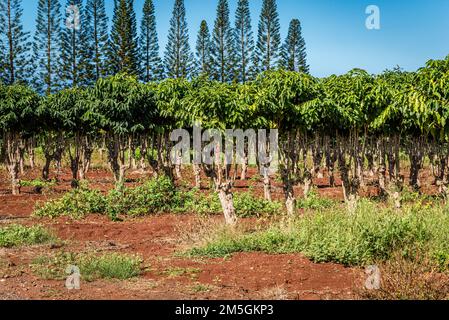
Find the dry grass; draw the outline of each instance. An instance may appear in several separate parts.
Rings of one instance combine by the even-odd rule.
[[[364,289],[358,293],[361,299],[380,300],[445,300],[449,299],[449,275],[441,272],[429,258],[424,253],[418,252],[414,257],[404,257],[400,252],[393,254],[393,258],[379,265],[382,279],[381,284],[381,289],[377,290],[370,290]]]

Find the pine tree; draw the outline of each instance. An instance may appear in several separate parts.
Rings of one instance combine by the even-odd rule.
[[[96,82],[100,78],[107,76],[107,61],[108,27],[108,19],[105,7],[105,0],[87,0],[85,12],[85,22],[83,23],[85,26],[84,32],[86,33],[86,46],[82,52],[86,66],[85,72],[88,83]]]
[[[213,32],[212,45],[212,57],[213,61],[212,68],[212,77],[217,80],[224,82],[232,81],[234,77],[234,44],[233,31],[230,24],[229,12],[229,8],[227,0],[219,0],[217,11],[217,16]]]
[[[188,28],[185,15],[185,8],[183,0],[175,0],[170,26],[168,38],[168,42],[166,46],[164,61],[168,77],[173,78],[186,78],[190,76],[192,72],[193,62],[193,56],[190,49],[188,32]]]
[[[297,19],[293,19],[290,24],[288,35],[286,39],[285,43],[282,48],[282,61],[281,63],[283,68],[290,71],[302,72],[309,73],[309,67],[307,64],[307,58],[305,41],[302,35],[302,29],[300,21]]]
[[[196,75],[210,75],[212,59],[211,54],[211,37],[207,23],[204,19],[201,23],[200,28],[197,39],[196,48]]]
[[[33,42],[33,54],[32,59],[34,72],[33,85],[38,92],[49,94],[56,91],[60,88],[60,71],[61,25],[61,8],[59,0],[39,0],[38,7],[38,13],[36,21],[36,30]]]
[[[280,26],[277,8],[276,0],[264,0],[263,2],[258,29],[258,36],[253,65],[253,74],[254,76],[261,72],[277,67],[279,63],[279,57],[281,46]]]
[[[22,19],[23,9],[22,9],[20,0],[0,0],[0,58],[2,58],[0,68],[0,78],[4,83],[9,84],[16,82],[26,82],[28,79],[30,74],[29,61],[29,55],[31,44],[29,41],[29,32],[24,32],[23,28]]]
[[[156,27],[155,8],[152,0],[145,0],[142,19],[141,28],[139,52],[140,58],[140,76],[143,81],[147,82],[155,80],[161,80],[163,77],[163,68],[162,61],[159,55],[159,50],[158,37]]]
[[[235,38],[236,42],[235,46],[236,58],[237,76],[239,81],[245,83],[248,79],[248,73],[254,48],[254,41],[251,23],[251,19],[249,5],[248,0],[239,0],[236,13],[235,26]]]
[[[135,13],[133,7],[134,0],[114,0],[114,10],[111,35],[109,40],[108,49],[108,59],[109,73],[112,74],[123,72],[133,75],[138,75],[137,40],[137,26]]]
[[[82,0],[67,0],[66,7],[66,14],[65,19],[66,23],[63,28],[62,37],[62,53],[61,51],[62,65],[61,69],[62,75],[62,80],[64,81],[64,85],[73,87],[87,84],[86,73],[86,57],[83,53],[87,45],[86,36],[84,29],[84,13],[82,4]]]

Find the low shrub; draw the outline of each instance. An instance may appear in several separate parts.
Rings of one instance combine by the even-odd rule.
[[[74,189],[67,193],[60,199],[50,201],[43,204],[42,203],[38,203],[34,212],[33,213],[34,216],[41,217],[56,218],[62,216],[68,216],[75,219],[79,219],[83,218],[89,214],[96,214],[94,213],[102,214],[106,212],[107,203],[105,198],[100,191],[91,189],[85,184],[81,184],[78,188]]]
[[[139,216],[167,212],[171,211],[172,208],[177,206],[177,198],[175,186],[169,178],[165,177],[162,177],[150,180],[140,186],[133,188],[123,188],[110,191],[106,199],[107,204],[106,209],[107,214],[111,217],[116,217],[121,214],[126,214],[132,216]]]
[[[271,202],[264,199],[253,196],[251,193],[234,193],[234,207],[238,216],[242,218],[249,217],[257,217],[268,216],[278,214],[283,211],[283,204],[276,201]],[[203,215],[222,214],[222,209],[219,198],[217,194],[206,194],[198,192],[194,190],[194,191],[184,194],[180,200],[181,206],[174,210],[185,213],[194,213]]]
[[[100,279],[118,279],[123,280],[135,277],[140,275],[142,259],[139,256],[118,254],[119,253],[106,254],[98,256],[92,253],[83,253],[79,254],[71,253],[61,252],[53,256],[42,256],[35,259],[31,264],[31,268],[34,273],[41,278],[48,279],[62,280],[67,277],[66,268],[72,265],[77,266],[80,270],[81,278],[87,281],[94,281]]]
[[[112,190],[105,196],[99,191],[90,189],[85,183],[66,194],[60,199],[50,201],[44,204],[39,203],[34,212],[34,216],[55,218],[62,216],[68,216],[75,219],[80,219],[89,214],[102,214],[107,215],[113,220],[117,220],[120,215],[137,216],[171,212],[176,213],[218,214],[223,211],[217,194],[206,195],[195,190],[185,192],[177,190],[170,179],[162,176],[148,181],[141,185],[133,188],[121,187]],[[261,216],[273,215],[283,210],[283,205],[278,202],[271,202],[255,197],[248,193],[235,193],[234,200],[236,212],[240,217]]]
[[[43,227],[39,226],[34,226],[28,227],[20,225],[10,225],[0,229],[0,247],[13,247],[25,245],[30,245],[41,244],[49,242],[55,240],[55,237],[48,230]]]

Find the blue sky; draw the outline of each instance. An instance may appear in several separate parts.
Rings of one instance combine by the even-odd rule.
[[[282,39],[286,37],[290,20],[294,18],[300,19],[303,25],[303,33],[307,46],[308,60],[313,75],[321,77],[333,74],[342,74],[356,67],[365,69],[373,74],[398,65],[407,70],[415,70],[424,65],[428,59],[442,59],[449,54],[449,0],[309,0],[277,0],[281,26]],[[185,0],[191,46],[193,50],[201,20],[205,19],[212,30],[218,0]],[[165,48],[174,0],[154,0],[157,18],[157,25],[162,54]],[[37,6],[38,0],[23,0],[25,29],[34,33]],[[381,30],[368,30],[365,26],[366,15],[365,10],[368,5],[376,5],[380,8],[381,18]],[[250,0],[254,34],[257,35],[257,25],[263,0]],[[135,8],[138,19],[140,20],[144,0],[135,0]],[[238,0],[229,0],[232,22]],[[109,17],[112,17],[113,0],[106,0]],[[66,0],[60,2],[65,4]]]

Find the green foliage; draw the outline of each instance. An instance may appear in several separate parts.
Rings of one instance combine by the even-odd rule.
[[[23,187],[32,187],[40,190],[43,189],[48,189],[53,187],[57,184],[56,180],[46,181],[45,181],[41,179],[33,179],[35,180],[31,180],[25,181],[27,180],[22,180],[20,181],[20,185]]]
[[[138,216],[161,213],[168,212],[174,207],[176,206],[176,192],[175,187],[170,179],[164,176],[159,178],[150,180],[142,185],[134,188],[124,188],[113,190],[109,193],[106,199],[107,205],[106,210],[108,215],[113,218],[121,214],[126,214],[130,216]]]
[[[138,62],[137,24],[136,17],[133,6],[133,1],[125,0],[114,1],[114,9],[112,23],[112,28],[108,45],[108,50],[107,54],[109,70],[110,74],[125,73],[132,75],[137,75],[139,67]]]
[[[106,58],[108,46],[107,45],[109,36],[108,23],[108,19],[105,6],[105,0],[86,0],[85,20],[83,23],[84,31],[86,38],[87,46],[83,50],[82,54],[86,62],[86,71],[85,69],[86,77],[90,83],[97,81],[98,79],[107,75],[107,60]]]
[[[83,253],[77,254],[64,252],[60,252],[53,256],[41,256],[35,259],[31,264],[31,268],[36,275],[44,279],[52,279],[63,280],[68,276],[65,272],[67,267],[71,265],[77,266],[80,269],[81,279],[89,282],[101,279],[118,279],[123,280],[135,277],[140,275],[142,259],[137,256],[120,254],[116,253],[100,255],[100,256],[93,253]]]
[[[255,51],[253,64],[254,69],[253,74],[257,75],[257,73],[276,68],[277,67],[281,46],[280,24],[276,1],[274,0],[264,0],[262,6],[258,28],[257,42]]]
[[[9,1],[4,1],[0,3],[0,27],[2,31],[0,35],[0,57],[2,62],[0,65],[0,82],[2,81],[7,84],[11,84],[28,81],[30,74],[29,52],[31,45],[29,41],[29,32],[25,32],[23,26],[23,8],[21,0],[11,0]],[[8,58],[8,63],[2,63]]]
[[[222,208],[217,194],[204,194],[196,190],[188,191],[177,190],[171,180],[164,176],[155,179],[151,179],[143,184],[133,188],[123,186],[112,190],[105,196],[99,191],[89,189],[88,184],[83,184],[78,188],[67,193],[60,199],[50,201],[44,204],[38,204],[33,214],[34,216],[56,218],[62,216],[68,216],[75,219],[81,219],[90,214],[103,214],[108,216],[113,220],[117,220],[120,215],[135,216],[140,216],[163,213],[193,213],[205,215],[222,213]],[[283,205],[279,202],[271,202],[255,197],[249,193],[236,193],[234,197],[234,203],[237,214],[241,217],[257,217],[275,215],[283,211]]]
[[[48,0],[39,0],[37,10],[35,32],[33,42],[33,54],[32,58],[33,76],[32,82],[35,89],[40,93],[44,93],[48,94],[56,92],[61,87],[59,71],[60,71],[61,39],[62,32],[61,5],[60,1]]]
[[[49,242],[55,239],[53,235],[46,229],[40,226],[36,226],[28,227],[20,225],[10,225],[0,229],[0,247],[13,247],[27,245],[41,244]]]
[[[236,211],[238,216],[243,218],[246,217],[257,217],[274,215],[282,213],[284,209],[284,207],[282,203],[275,201],[268,201],[264,199],[256,197],[250,193],[236,193],[234,196],[234,203]]]
[[[275,215],[283,212],[283,204],[276,201],[271,202],[254,196],[250,193],[234,193],[234,205],[237,215],[242,218],[249,217],[258,217]],[[195,190],[185,194],[181,199],[182,206],[176,209],[176,211],[194,213],[204,215],[218,214],[222,212],[222,208],[217,194],[206,194],[198,192]]]
[[[204,19],[201,23],[199,32],[197,37],[196,50],[196,61],[195,59],[196,68],[195,73],[198,75],[205,75],[209,76],[211,71],[211,65],[212,61],[211,52],[211,37],[207,23]]]
[[[66,194],[60,199],[50,201],[44,204],[38,204],[33,214],[34,216],[56,218],[62,216],[68,216],[75,219],[80,219],[90,214],[101,214],[108,215],[112,220],[116,220],[119,215],[137,216],[169,212],[174,208],[178,206],[179,197],[176,193],[175,188],[171,180],[165,177],[151,180],[140,186],[132,188],[123,187],[111,190],[105,197],[100,191],[89,189],[88,185],[84,184]]]
[[[93,214],[97,213],[101,214],[105,212],[107,204],[105,198],[100,191],[90,189],[86,184],[82,184],[79,188],[73,190],[67,193],[60,199],[50,201],[44,204],[38,203],[34,212],[33,215],[39,217],[43,217],[56,218],[62,216],[67,216],[75,219],[79,219],[83,218],[89,214]]]
[[[239,0],[237,6],[235,18],[235,29],[234,27],[236,45],[235,43],[236,67],[237,79],[243,83],[250,79],[249,74],[250,61],[254,51],[254,39],[252,29],[250,8],[249,7],[249,0]]]
[[[193,59],[193,54],[191,53],[189,41],[189,33],[186,18],[186,13],[184,4],[184,0],[176,0],[174,5],[170,22],[170,28],[168,34],[168,39],[165,51],[164,61],[167,72],[167,76],[170,78],[186,78],[191,75]]]
[[[293,19],[290,23],[288,34],[287,38],[282,48],[281,59],[281,64],[284,69],[292,71],[309,73],[309,67],[307,64],[307,55],[306,50],[305,41],[302,35],[302,31],[301,22],[297,19]]]
[[[380,209],[370,202],[364,201],[357,210],[356,214],[350,216],[346,211],[333,209],[322,211],[302,217],[288,225],[273,226],[268,229],[248,234],[236,235],[227,231],[222,232],[204,246],[192,249],[190,255],[223,256],[237,252],[260,251],[271,253],[303,253],[316,262],[335,262],[347,265],[364,265],[379,260],[387,260],[395,250],[400,250],[404,254],[410,254],[413,249],[417,247],[426,248],[429,253],[439,264],[444,263],[449,249],[449,236],[447,232],[449,225],[449,217],[443,208],[435,208],[431,210],[421,210],[405,209],[400,214],[387,209]]]
[[[39,103],[39,97],[33,90],[26,86],[22,85],[15,85],[5,86],[0,83],[0,129],[6,132],[15,132],[23,134],[30,133],[36,123],[36,110]]]
[[[336,205],[337,201],[322,197],[320,197],[318,193],[314,191],[312,191],[308,194],[308,198],[301,198],[297,200],[297,207],[300,209],[305,209],[318,210],[330,208]]]
[[[227,0],[219,0],[217,7],[217,18],[216,18],[212,36],[211,51],[212,60],[211,71],[211,75],[215,80],[223,82],[231,82],[234,78],[234,35],[231,26],[229,14],[229,6]]]
[[[163,76],[163,68],[162,61],[159,55],[159,48],[157,31],[156,26],[156,21],[155,10],[153,0],[145,0],[143,8],[143,12],[141,24],[141,30],[139,40],[139,53],[141,54],[140,65],[140,79],[146,82],[157,80],[161,80]]]

